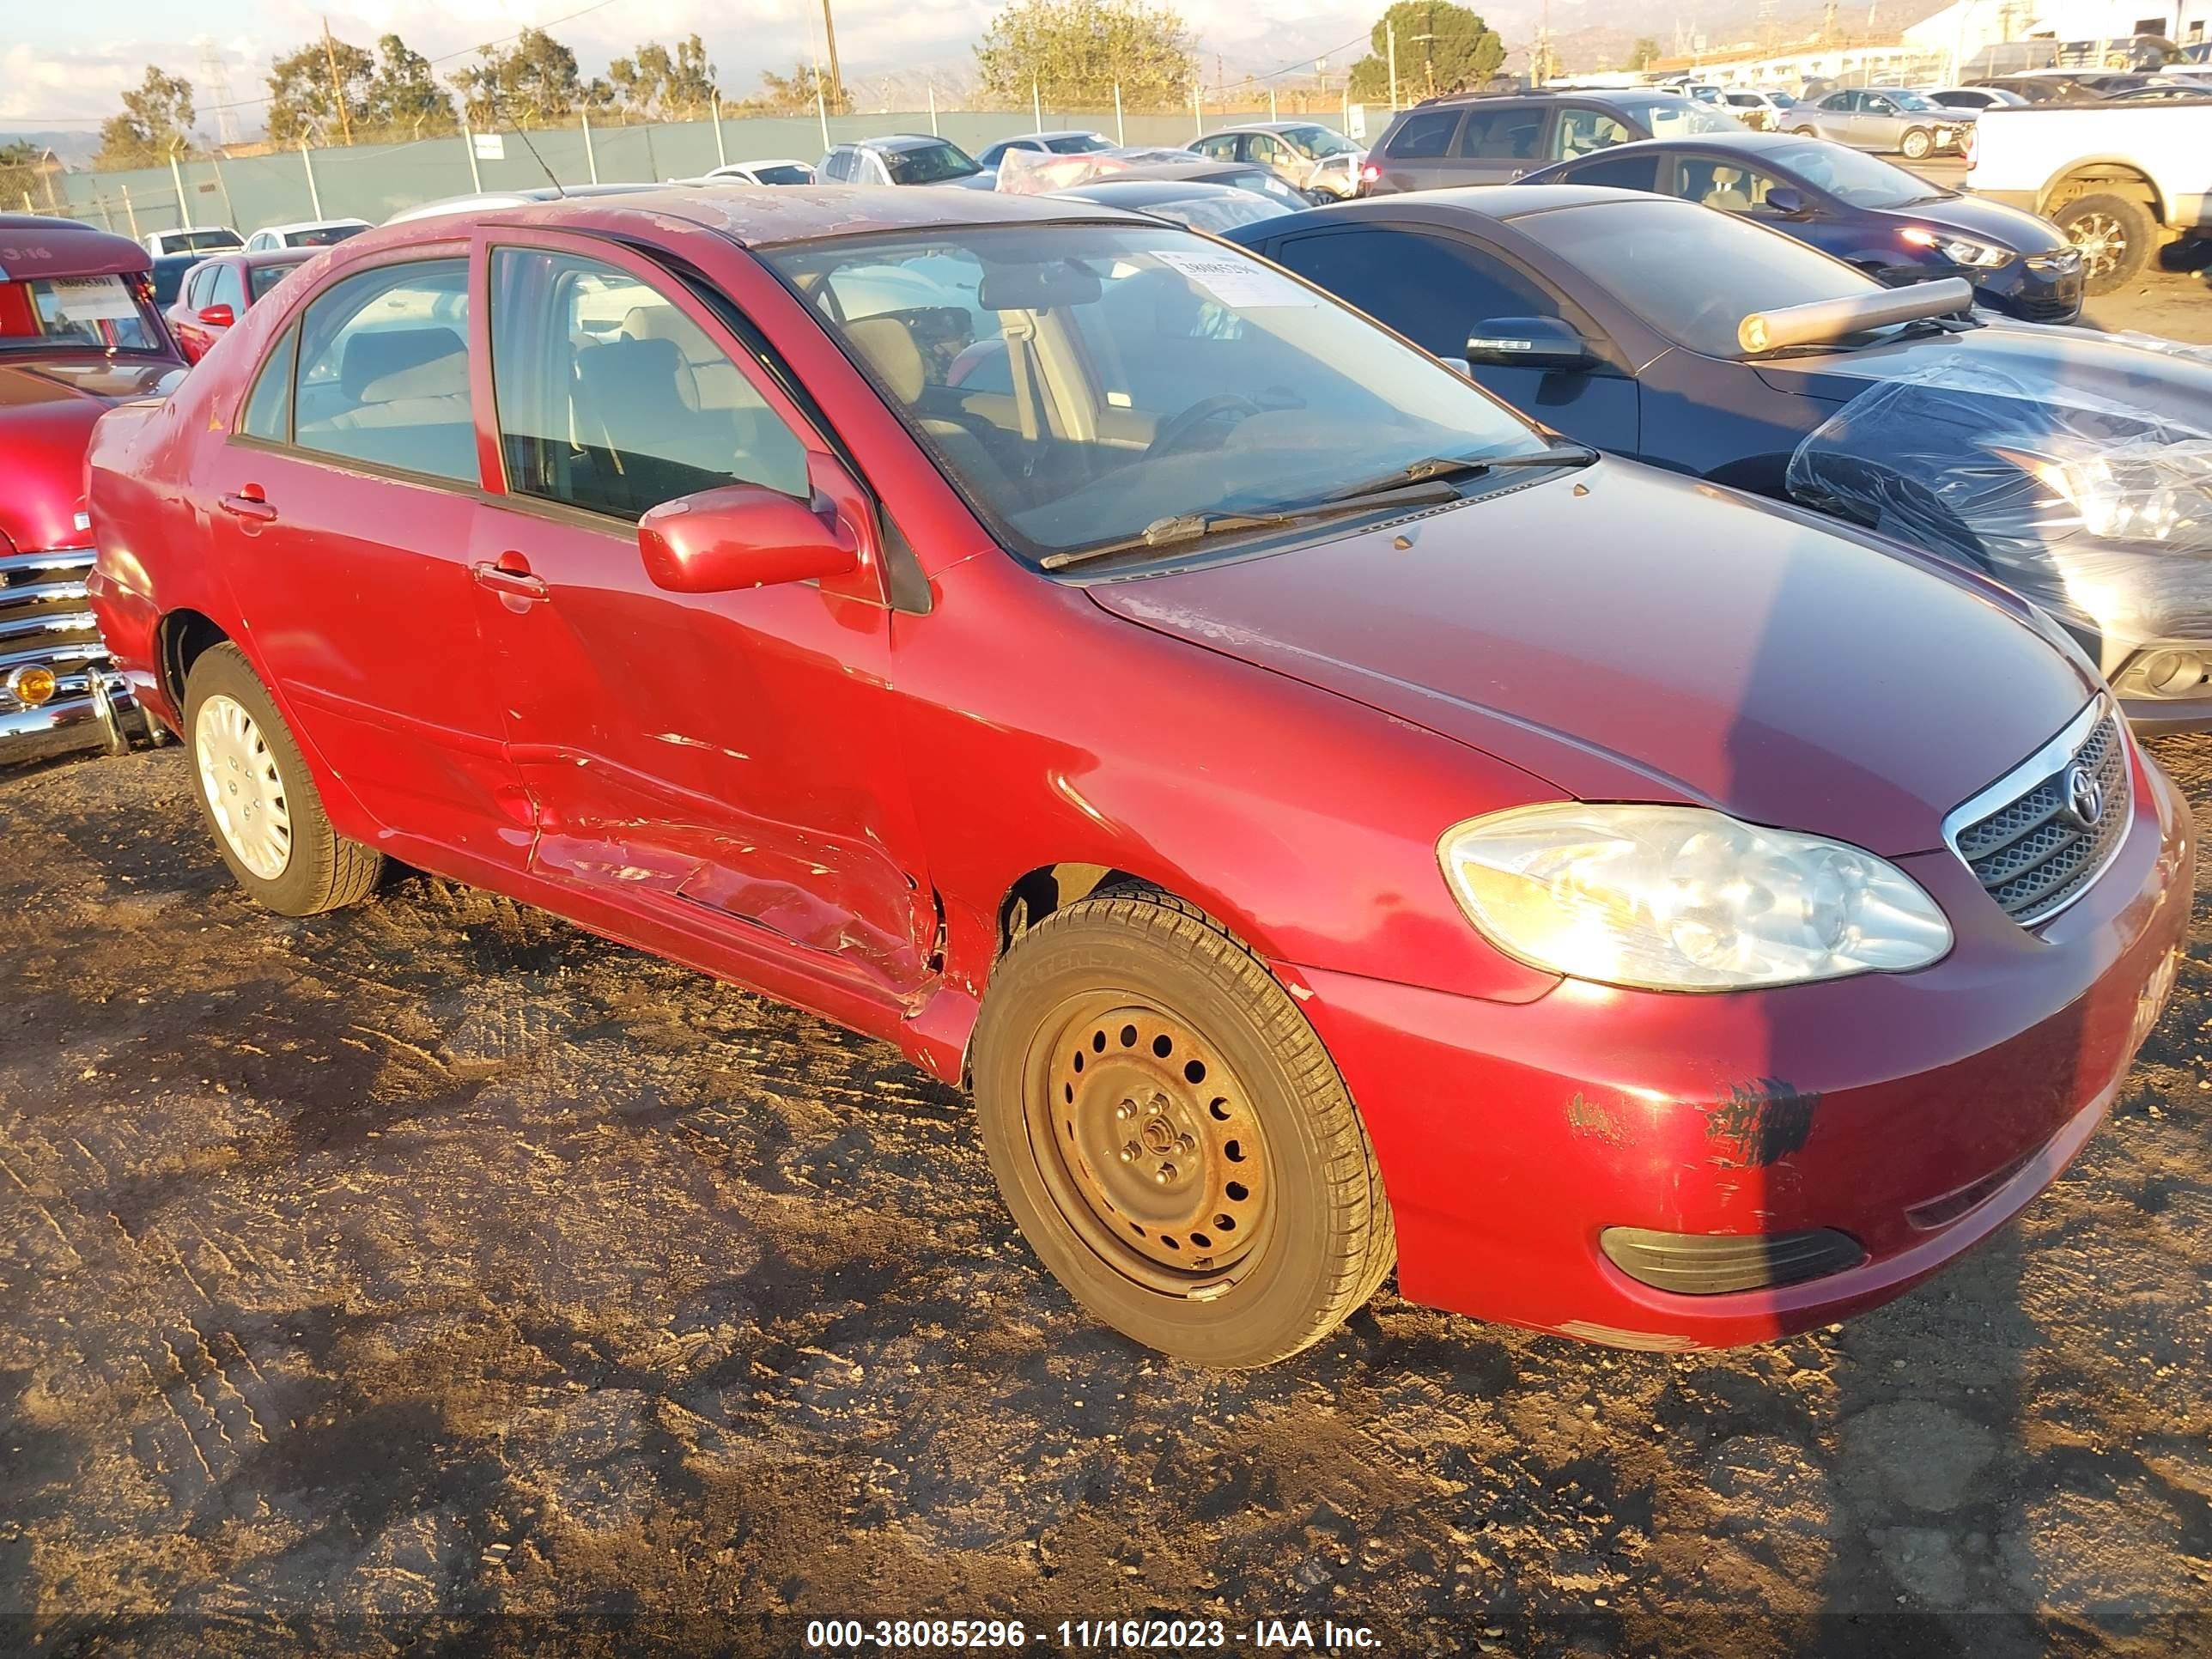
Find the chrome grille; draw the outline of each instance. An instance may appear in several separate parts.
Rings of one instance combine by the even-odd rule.
[[[0,714],[17,710],[18,705],[4,687],[9,678],[17,668],[50,666],[60,680],[54,706],[90,695],[87,675],[108,669],[108,656],[87,598],[86,580],[94,562],[94,550],[86,548],[0,556]]]
[[[2100,698],[2059,738],[2011,775],[1955,811],[1945,825],[1950,843],[2005,913],[2023,926],[2033,926],[2055,915],[2086,891],[2116,853],[2131,820],[2132,794],[2126,738],[2111,704]],[[2074,805],[2072,783],[2078,770],[2096,781],[2101,812],[2087,823]]]

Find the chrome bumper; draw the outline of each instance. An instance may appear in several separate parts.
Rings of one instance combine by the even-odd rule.
[[[130,747],[129,720],[138,716],[125,680],[112,672],[97,670],[61,678],[55,698],[41,706],[0,709],[0,764],[20,763],[89,748],[100,748],[111,754],[125,754]]]

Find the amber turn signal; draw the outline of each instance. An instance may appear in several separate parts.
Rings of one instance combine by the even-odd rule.
[[[39,707],[51,700],[58,689],[57,677],[52,668],[42,665],[27,665],[13,671],[5,682],[6,688],[19,703],[26,707]]]

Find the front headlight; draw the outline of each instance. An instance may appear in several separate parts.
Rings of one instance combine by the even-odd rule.
[[[1936,250],[1956,264],[1978,269],[1995,269],[2005,265],[2014,257],[2013,252],[1966,238],[1932,231],[1913,226],[1899,233],[1903,240],[1911,244]]]
[[[1537,967],[1585,981],[1638,988],[1705,992],[1790,984],[1869,972],[1915,970],[1942,959],[1953,939],[1944,914],[1914,881],[1884,860],[1841,842],[1748,824],[1703,807],[1567,803],[1516,808],[1459,823],[1439,841],[1441,866],[1463,910],[1486,938],[1509,953]]]

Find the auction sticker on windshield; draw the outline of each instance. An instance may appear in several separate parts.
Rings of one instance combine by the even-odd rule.
[[[135,301],[121,276],[111,275],[85,277],[50,279],[48,288],[53,304],[61,317],[75,322],[136,319],[139,313]]]
[[[1318,305],[1318,296],[1281,274],[1250,260],[1231,256],[1152,251],[1152,257],[1207,291],[1222,304],[1234,309],[1267,307]]]

